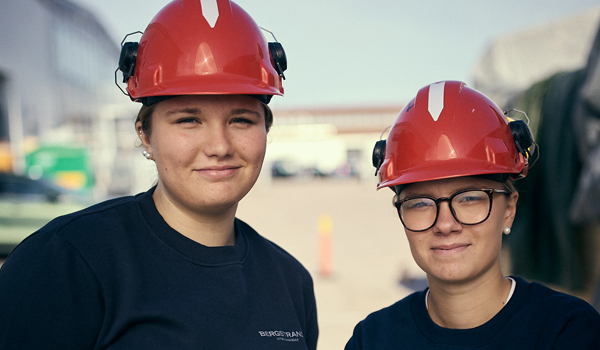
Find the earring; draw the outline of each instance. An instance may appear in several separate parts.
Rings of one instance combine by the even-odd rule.
[[[505,227],[503,231],[504,234],[507,235],[511,233],[511,228],[509,227]]]
[[[142,154],[146,159],[151,160],[152,160],[152,156],[148,151],[144,150],[143,149]]]

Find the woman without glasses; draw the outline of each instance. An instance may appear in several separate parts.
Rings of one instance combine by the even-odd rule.
[[[235,217],[238,202],[247,194],[257,180],[265,154],[267,133],[273,120],[267,104],[273,95],[283,95],[282,78],[287,63],[280,43],[267,43],[261,30],[245,11],[229,0],[176,0],[167,5],[152,20],[138,43],[128,42],[123,45],[119,66],[131,98],[143,104],[135,125],[146,158],[157,163],[158,183],[147,192],[102,203],[79,212],[56,219],[28,238],[11,254],[0,271],[0,348],[5,349],[301,349],[316,349],[318,332],[315,299],[310,275],[297,260]]]

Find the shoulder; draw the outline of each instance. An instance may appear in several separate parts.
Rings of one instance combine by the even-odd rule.
[[[352,336],[348,342],[345,349],[368,349],[395,348],[400,344],[406,344],[410,339],[419,332],[415,325],[414,315],[412,310],[415,304],[424,299],[424,291],[416,292],[389,306],[374,312],[369,315],[355,326]]]
[[[119,218],[129,215],[135,204],[136,197],[128,196],[107,200],[91,206],[82,210],[56,218],[41,229],[44,231],[68,232],[70,228],[76,227],[80,225],[91,225],[96,226],[100,223],[114,223]]]
[[[586,301],[572,295],[557,291],[542,284],[535,282],[529,282],[519,277],[513,277],[517,282],[517,288],[525,288],[526,292],[526,304],[533,305],[540,307],[551,307],[552,310],[558,311],[562,314],[566,315],[575,312],[582,312],[586,313],[593,310],[592,314],[599,315]]]
[[[524,320],[523,324],[527,324],[531,331],[537,327],[545,334],[542,338],[553,339],[553,344],[562,344],[570,348],[588,348],[593,345],[600,347],[600,316],[596,310],[584,300],[568,294],[554,290],[539,283],[526,281],[522,278],[514,277],[517,282],[517,287],[525,288],[526,294],[523,303],[516,315],[518,319]]]
[[[82,281],[91,289],[95,282],[100,283],[99,275],[111,277],[110,272],[119,271],[123,260],[118,260],[117,257],[134,255],[135,239],[122,239],[128,236],[136,235],[134,226],[140,226],[138,218],[142,214],[135,214],[139,209],[136,203],[138,196],[118,198],[106,201],[76,212],[56,218],[21,242],[11,253],[2,267],[2,277],[13,282],[19,280],[24,289],[28,289],[27,285],[34,285],[40,281],[61,279],[65,284],[52,284],[53,288],[66,288]]]
[[[112,199],[94,205],[76,212],[55,218],[37,231],[33,233],[16,247],[13,254],[20,251],[35,250],[51,247],[57,245],[77,245],[78,242],[87,241],[98,243],[94,238],[99,239],[103,239],[109,236],[105,233],[113,233],[124,230],[118,230],[117,228],[135,220],[135,211],[139,212],[135,203],[138,196],[131,196]]]
[[[396,328],[400,324],[412,323],[413,318],[411,309],[414,302],[420,300],[424,300],[424,291],[415,292],[387,307],[381,309],[370,314],[358,324],[365,329],[387,329],[391,327]]]

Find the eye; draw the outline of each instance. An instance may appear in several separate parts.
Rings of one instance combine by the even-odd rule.
[[[475,203],[483,201],[487,201],[488,199],[487,195],[484,192],[480,191],[471,191],[463,193],[462,193],[455,198],[453,202],[460,203]]]
[[[237,118],[233,118],[231,122],[233,123],[246,124],[253,124],[255,123],[251,120],[247,118],[239,117],[235,117]]]
[[[431,199],[427,198],[415,198],[407,201],[402,204],[403,209],[408,210],[422,210],[433,207],[435,204]]]
[[[229,123],[234,124],[238,126],[245,126],[247,127],[253,125],[257,125],[261,123],[261,120],[264,120],[263,114],[259,113],[258,111],[251,108],[235,108],[231,111]]]
[[[184,117],[186,118],[182,118],[178,119],[176,123],[180,124],[191,123],[195,123],[200,121],[196,118],[192,117]]]

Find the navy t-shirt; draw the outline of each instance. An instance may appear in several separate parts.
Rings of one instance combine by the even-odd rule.
[[[371,314],[357,325],[351,338],[345,348],[346,350],[367,349],[385,350],[390,349],[535,349],[600,349],[600,315],[585,301],[566,294],[557,292],[538,283],[530,283],[519,277],[513,277],[517,283],[515,291],[509,302],[489,321],[478,327],[470,329],[451,329],[440,327],[431,320],[425,305],[426,290],[414,293],[388,307]]]
[[[281,248],[257,234],[251,227],[239,220],[235,221],[236,241],[234,246],[206,247],[185,237],[168,226],[157,211],[152,198],[153,189],[146,193],[105,202],[76,213],[57,218],[29,237],[16,248],[0,270],[0,349],[9,349],[315,349],[318,335],[317,316],[312,280],[307,270],[295,259]]]

